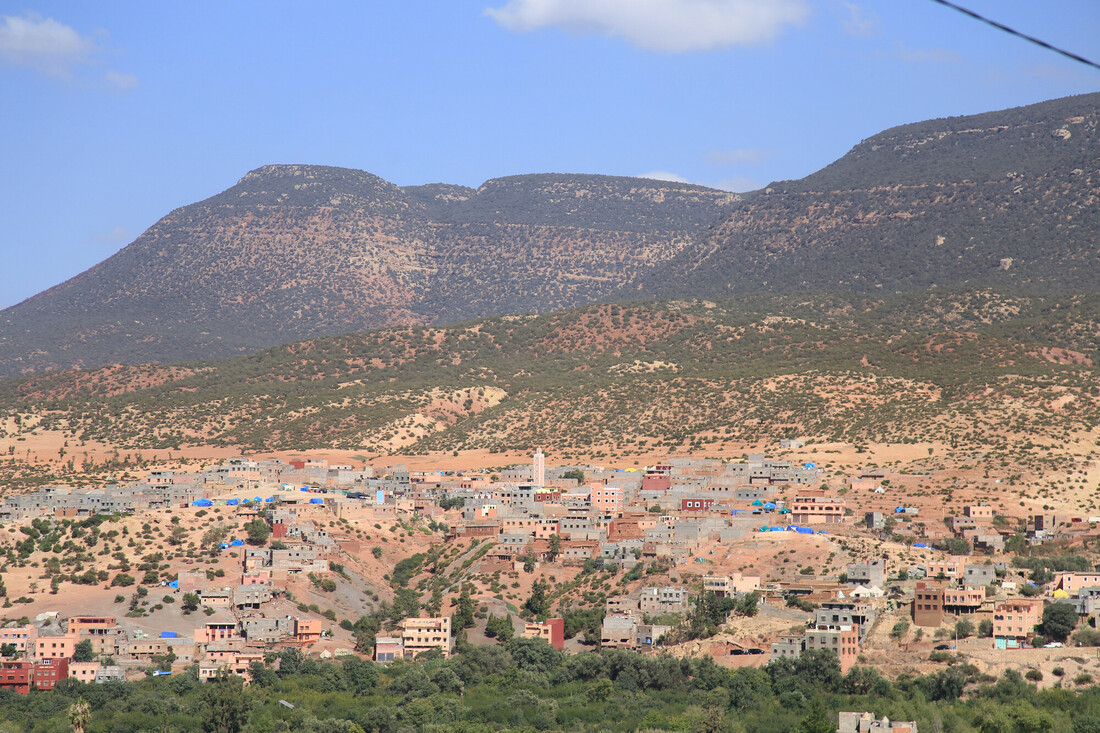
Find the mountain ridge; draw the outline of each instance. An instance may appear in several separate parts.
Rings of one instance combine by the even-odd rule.
[[[741,195],[690,184],[600,175],[530,174],[489,179],[476,189],[444,183],[400,187],[372,174],[347,168],[293,164],[260,166],[221,193],[172,211],[120,252],[69,280],[0,313],[0,375],[110,363],[166,362],[243,353],[293,340],[402,324],[446,323],[505,313],[545,312],[595,302],[643,297],[721,296],[742,292],[805,290],[901,291],[952,286],[1012,288],[1032,292],[1093,292],[1100,282],[1100,255],[1095,244],[1100,225],[1100,92],[1008,110],[899,126],[865,139],[836,162],[809,176]]]

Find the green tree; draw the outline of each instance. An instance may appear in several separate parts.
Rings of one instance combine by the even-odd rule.
[[[795,733],[833,733],[836,729],[836,725],[830,721],[830,714],[820,699],[816,698],[811,702],[806,715],[795,729]]]
[[[993,631],[993,622],[989,619],[982,619],[978,625],[978,636],[981,638],[988,638],[992,637]]]
[[[184,527],[180,525],[176,525],[172,530],[169,536],[166,540],[167,543],[173,546],[178,546],[182,544],[186,537],[186,531]]]
[[[733,608],[733,612],[738,615],[752,618],[757,614],[759,598],[759,594],[751,592],[736,600]]]
[[[549,546],[547,554],[547,558],[549,562],[554,562],[561,552],[562,548],[562,538],[556,533],[549,538]]]
[[[92,643],[90,639],[85,639],[75,644],[72,660],[75,662],[91,662],[95,658],[95,654]]]
[[[936,543],[936,547],[947,552],[952,555],[969,555],[973,549],[970,544],[966,539],[954,537],[949,537]]]
[[[1053,603],[1044,608],[1041,626],[1041,633],[1045,636],[1063,643],[1076,626],[1078,619],[1077,612],[1071,605],[1064,603]]]
[[[264,545],[267,541],[271,533],[271,529],[265,521],[259,518],[255,518],[244,525],[245,530],[247,534],[247,540],[251,545],[258,546]]]
[[[181,606],[183,610],[191,612],[198,610],[201,600],[198,594],[194,592],[188,592],[183,595]]]
[[[518,669],[527,670],[549,674],[561,664],[565,656],[543,639],[519,637],[511,640],[504,646]]]
[[[967,619],[959,619],[956,623],[954,629],[956,637],[960,639],[968,638],[974,634],[975,628],[974,623]]]
[[[491,638],[497,638],[502,644],[511,640],[514,634],[514,628],[511,615],[509,614],[505,617],[494,617],[491,613],[486,621],[485,635]]]
[[[475,626],[474,607],[468,587],[464,587],[456,604],[456,610],[453,617],[453,626],[457,629],[465,629]]]
[[[550,603],[548,596],[549,585],[540,578],[534,582],[531,594],[523,606],[532,616],[537,617],[543,616],[549,611]]]
[[[253,661],[249,666],[249,674],[252,684],[260,688],[274,686],[278,681],[278,677],[272,669],[262,662],[258,661]]]
[[[83,698],[78,698],[68,709],[67,716],[72,729],[73,733],[84,733],[88,724],[91,720],[91,709],[89,705]]]
[[[250,706],[250,702],[243,685],[243,679],[238,676],[219,673],[218,677],[203,687],[201,698],[204,710],[202,729],[205,733],[239,733],[247,721]]]
[[[347,657],[342,664],[342,671],[350,689],[354,694],[360,697],[366,696],[372,693],[377,685],[379,677],[378,667],[373,663],[361,660],[355,657]]]

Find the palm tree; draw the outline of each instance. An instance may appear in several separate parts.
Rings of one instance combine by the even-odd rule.
[[[91,712],[89,704],[81,697],[68,708],[68,717],[74,733],[84,733],[85,729],[91,718]]]

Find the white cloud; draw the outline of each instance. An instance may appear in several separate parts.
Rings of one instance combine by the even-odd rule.
[[[637,177],[642,178],[681,183],[691,183],[687,179],[672,172],[658,170],[638,175]]]
[[[499,8],[488,8],[483,12],[509,31],[526,32],[548,27],[555,27],[576,34],[601,34],[623,38],[631,44],[649,50],[670,53],[708,50],[732,46],[764,43],[774,40],[789,26],[801,23],[809,13],[807,0],[510,0]]]
[[[731,176],[710,184],[702,184],[721,190],[739,193],[758,190],[764,187],[767,183],[753,178],[741,176]]]
[[[66,77],[73,66],[87,62],[98,49],[96,45],[90,38],[80,35],[76,30],[53,19],[28,14],[24,17],[0,16],[0,58],[7,64],[30,67],[47,76]]]
[[[903,62],[912,64],[927,63],[959,63],[963,58],[956,52],[941,48],[911,49],[899,41],[894,43],[893,55]]]
[[[841,6],[848,12],[843,24],[844,31],[848,34],[854,36],[867,36],[871,35],[877,23],[875,18],[864,15],[864,11],[857,3],[841,0]]]
[[[775,154],[771,151],[752,149],[735,149],[731,150],[709,150],[704,159],[709,165],[720,166],[755,164]]]
[[[107,232],[91,234],[91,239],[95,242],[103,245],[117,248],[118,247],[129,242],[131,238],[130,234],[126,228],[122,226],[117,226]]]
[[[763,188],[764,183],[754,179],[738,176],[727,177],[715,182],[711,181],[693,181],[672,172],[659,170],[637,175],[638,178],[648,179],[703,186],[720,190],[735,192],[745,192]]]
[[[119,91],[128,91],[136,87],[139,82],[138,77],[134,74],[119,72],[111,70],[105,73],[104,79],[110,86]]]

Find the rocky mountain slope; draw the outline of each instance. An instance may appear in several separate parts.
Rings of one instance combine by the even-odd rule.
[[[177,449],[183,446],[234,446],[249,450],[294,450],[328,447],[378,453],[467,450],[528,450],[540,444],[566,455],[725,450],[731,445],[795,435],[852,443],[909,442],[914,437],[986,451],[992,459],[1023,441],[1058,445],[1089,437],[1099,424],[1100,297],[1023,297],[983,291],[929,294],[838,296],[771,295],[734,299],[603,304],[536,316],[507,316],[443,327],[397,327],[369,333],[308,340],[230,359],[175,367],[139,366],[41,374],[0,382],[0,412],[9,435],[53,430],[77,457],[85,440],[128,449]]]
[[[1009,286],[1035,292],[1096,292],[1100,277],[1100,94],[1089,94],[993,113],[924,122],[898,127],[864,140],[840,160],[801,180],[778,182],[750,195],[694,247],[686,248],[657,272],[642,275],[636,289],[675,297],[693,282],[697,294],[766,290],[779,291],[826,289],[903,291],[948,286]]]
[[[316,166],[267,166],[252,172],[227,191],[169,214],[121,252],[82,274],[0,313],[0,375],[113,363],[165,362],[246,353],[287,341],[394,325],[444,324],[493,314],[543,312],[601,301],[655,296],[674,297],[769,291],[905,291],[958,285],[1009,287],[1028,292],[1095,292],[1100,281],[1100,93],[981,115],[918,123],[889,130],[862,142],[839,161],[802,180],[781,182],[743,197],[697,186],[640,179],[555,174],[518,176],[488,181],[477,189],[441,184],[400,188],[362,171]]]
[[[643,179],[552,175],[526,176],[489,181],[477,190],[441,185],[403,189],[362,171],[316,166],[267,166],[247,174],[236,186],[207,200],[173,211],[123,250],[97,266],[0,314],[0,375],[49,368],[225,356],[312,336],[364,330],[395,324],[422,324],[499,313],[557,309],[608,298],[626,277],[667,260],[739,199],[736,195],[695,186]]]

